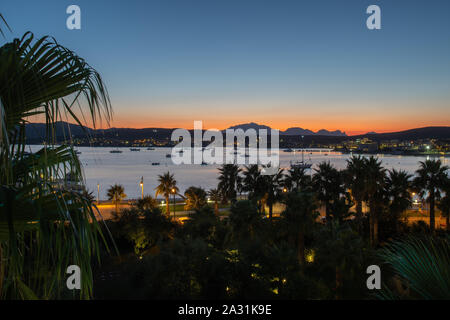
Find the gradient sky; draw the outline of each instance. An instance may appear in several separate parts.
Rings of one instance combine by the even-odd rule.
[[[188,0],[130,1],[94,0],[88,1],[42,0],[38,1],[2,0],[0,10],[13,30],[8,39],[20,36],[30,29],[36,36],[51,35],[84,58],[101,73],[108,87],[114,108],[114,127],[181,127],[192,128],[194,120],[203,120],[204,127],[222,129],[235,124],[253,121],[281,129],[296,126],[311,129],[343,130],[350,134],[393,131],[432,125],[450,125],[450,0],[422,0],[369,1],[361,0],[310,0],[306,1],[264,0]],[[80,5],[82,15],[82,30],[67,30],[66,25],[66,7],[71,4]],[[373,3],[381,7],[382,30],[366,29],[366,8]]]

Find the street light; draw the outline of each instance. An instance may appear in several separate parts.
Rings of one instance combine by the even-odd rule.
[[[176,191],[175,188],[173,188],[171,189],[173,196],[173,206],[174,218],[174,220],[176,216],[175,213],[175,195]]]
[[[143,177],[141,177],[140,185],[141,187],[142,195],[142,199],[144,199],[144,188]]]
[[[97,204],[99,204],[99,195],[100,185],[101,184],[97,183],[97,192],[98,190],[97,195]]]

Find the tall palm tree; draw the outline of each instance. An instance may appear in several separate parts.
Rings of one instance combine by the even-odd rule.
[[[174,176],[172,173],[171,175],[169,171],[162,175],[158,175],[158,180],[159,184],[156,188],[156,193],[155,198],[159,195],[163,195],[165,199],[166,205],[166,213],[169,218],[170,215],[170,207],[169,203],[170,199],[170,195],[174,195],[179,193],[179,190],[177,186],[176,187],[177,182],[174,178]]]
[[[327,162],[324,161],[318,165],[318,169],[315,169],[316,172],[313,176],[312,182],[314,190],[316,191],[319,200],[324,204],[327,221],[328,223],[330,220],[330,208],[332,201],[340,197],[341,192],[343,192],[341,175],[337,169],[333,167],[329,161]]]
[[[243,176],[244,176],[242,181],[243,185],[243,190],[244,192],[248,192],[248,198],[249,200],[253,200],[257,197],[259,196],[258,189],[259,185],[260,187],[261,171],[258,165],[256,164],[251,164],[253,165],[245,166],[243,172]]]
[[[127,197],[127,196],[124,191],[124,187],[123,186],[118,184],[114,184],[107,190],[107,194],[108,200],[112,200],[115,205],[115,210],[117,214],[118,212],[118,205],[121,201]]]
[[[416,175],[417,175],[413,181],[414,186],[417,190],[422,198],[426,197],[429,204],[430,210],[430,227],[433,232],[435,228],[435,207],[436,199],[439,198],[441,192],[445,185],[448,178],[447,174],[448,166],[443,166],[440,160],[427,160],[423,162],[419,162],[421,167],[416,171]]]
[[[214,202],[214,210],[216,217],[219,213],[219,209],[218,205],[221,200],[222,200],[222,196],[221,192],[217,189],[210,189],[208,193],[210,200]]]
[[[263,178],[262,184],[265,190],[266,196],[265,201],[269,209],[269,219],[272,219],[273,213],[273,205],[281,199],[283,193],[284,179],[284,170],[280,167],[275,174],[271,175],[264,175]]]
[[[287,195],[285,202],[287,208],[282,212],[282,216],[286,222],[288,230],[294,237],[296,243],[298,260],[300,265],[303,265],[305,260],[305,232],[310,229],[318,215],[317,208],[317,202],[313,193],[307,192],[292,192]]]
[[[386,178],[385,187],[386,195],[388,202],[390,214],[391,218],[395,225],[395,230],[398,231],[398,221],[402,213],[411,206],[412,200],[410,190],[411,186],[411,182],[410,180],[412,176],[403,170],[398,171],[394,169],[388,171],[388,174]]]
[[[219,170],[220,175],[219,176],[219,180],[218,189],[222,194],[222,200],[226,202],[230,201],[234,203],[237,197],[237,189],[240,182],[241,178],[239,174],[241,170],[238,165],[232,164],[224,164]]]
[[[366,180],[365,177],[365,165],[364,158],[358,155],[359,156],[352,156],[347,162],[347,167],[345,171],[346,183],[348,187],[351,191],[351,195],[353,199],[356,204],[356,216],[361,218],[362,214],[362,203],[364,199],[364,192]]]
[[[311,184],[311,180],[310,176],[306,174],[306,170],[297,166],[288,170],[288,174],[285,179],[285,184],[286,188],[290,191],[304,191]]]
[[[257,203],[258,210],[262,213],[263,203],[263,198],[266,194],[265,185],[265,177],[261,174],[261,170],[258,165],[254,164],[255,165],[246,166],[243,172],[244,178],[242,179],[243,185],[243,191],[248,192],[248,199],[252,201]]]
[[[8,297],[18,299],[59,297],[65,289],[66,267],[74,263],[79,266],[83,275],[79,297],[88,298],[92,296],[92,279],[91,264],[93,256],[97,256],[99,227],[90,201],[63,182],[68,173],[76,176],[77,184],[82,185],[83,178],[81,164],[71,146],[64,145],[56,146],[55,123],[60,120],[73,121],[80,125],[86,125],[79,119],[85,119],[86,110],[94,128],[102,118],[109,124],[111,106],[107,92],[101,77],[91,66],[73,52],[58,44],[53,38],[45,37],[35,40],[32,33],[27,32],[24,36],[0,47],[0,238],[0,259],[2,263],[0,275],[0,298]],[[25,152],[27,118],[38,115],[45,119],[46,125],[45,147],[36,152]],[[62,220],[68,223],[55,223]]]
[[[364,160],[365,164],[364,165],[366,177],[365,188],[365,198],[369,205],[370,212],[369,215],[370,235],[370,239],[373,246],[375,246],[378,242],[378,218],[382,209],[382,205],[384,196],[384,188],[386,181],[386,170],[382,166],[380,162],[377,157],[372,156]]]

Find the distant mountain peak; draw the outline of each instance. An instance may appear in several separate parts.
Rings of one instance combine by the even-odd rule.
[[[258,124],[254,122],[249,122],[251,123],[247,123],[235,125],[228,128],[226,129],[235,129],[233,130],[240,129],[244,130],[251,129],[256,129],[254,130],[265,129],[269,130],[271,129],[269,126],[263,125]]]
[[[325,130],[327,129],[322,129],[316,132],[308,129],[304,129],[300,127],[292,127],[280,132],[280,135],[301,135],[308,136],[312,135],[329,136],[347,136],[346,133],[339,130],[331,131]],[[265,129],[270,130],[271,128],[265,125],[261,125],[254,122],[242,124],[232,126],[227,129],[243,129],[241,130],[253,129],[257,130],[261,129]]]

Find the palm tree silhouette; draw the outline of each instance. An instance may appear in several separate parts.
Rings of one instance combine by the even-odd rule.
[[[136,206],[139,210],[144,211],[148,210],[152,210],[158,207],[158,203],[157,200],[150,195],[145,195],[144,198],[136,200]]]
[[[449,169],[447,166],[443,166],[440,160],[427,160],[423,162],[419,162],[421,167],[416,171],[416,177],[413,181],[414,188],[417,190],[422,198],[426,197],[430,207],[430,227],[433,232],[435,228],[435,207],[436,199],[439,198],[442,190],[445,186],[447,182],[448,178],[447,171]]]
[[[241,178],[239,174],[241,170],[238,165],[232,164],[224,164],[219,170],[220,175],[219,176],[219,180],[218,189],[222,194],[222,200],[226,202],[231,201],[232,203],[236,202],[238,185],[241,183]]]
[[[192,187],[187,188],[184,194],[186,201],[185,210],[197,210],[206,205],[207,201],[207,194],[205,190],[201,188],[192,186]]]
[[[305,234],[308,229],[310,229],[319,214],[317,211],[318,206],[314,194],[310,192],[292,192],[287,195],[287,199],[285,200],[286,208],[282,213],[282,217],[285,219],[288,231],[292,235],[297,247],[297,257],[300,265],[303,265],[305,260]]]
[[[412,176],[403,170],[396,171],[398,170],[393,169],[388,171],[388,174],[386,178],[385,188],[387,200],[391,217],[395,225],[396,233],[398,230],[398,221],[402,213],[411,206],[412,200],[410,190],[411,186],[411,182],[410,180]]]
[[[317,198],[324,204],[327,222],[331,221],[330,220],[330,210],[331,202],[338,198],[339,198],[342,188],[341,177],[339,171],[331,165],[330,161],[324,162],[320,163],[317,168],[312,180],[313,187],[317,194]]]
[[[351,195],[353,199],[356,204],[356,214],[357,218],[362,217],[362,203],[364,199],[365,179],[365,165],[364,158],[358,155],[359,156],[352,156],[347,162],[347,167],[345,171],[345,176],[346,184],[351,191]]]
[[[172,194],[174,195],[179,193],[179,189],[176,185],[177,183],[175,179],[174,180],[174,176],[172,173],[171,175],[169,171],[162,175],[158,175],[158,179],[159,185],[155,188],[156,192],[155,196],[156,198],[160,194],[164,196],[166,204],[166,213],[169,218],[170,215],[170,207],[169,203],[170,199],[170,195]]]
[[[114,185],[112,185],[107,191],[107,196],[109,200],[112,200],[115,205],[115,210],[117,214],[118,212],[118,205],[120,202],[121,201],[127,197],[127,196],[124,192],[124,188],[122,185],[116,184]]]
[[[288,170],[288,174],[285,179],[285,184],[286,188],[290,191],[303,191],[308,187],[311,185],[311,178],[310,176],[306,174],[306,169],[297,166]]]
[[[383,202],[384,194],[384,188],[386,180],[386,171],[381,165],[381,161],[379,161],[377,157],[372,156],[364,160],[365,164],[364,165],[366,178],[365,189],[365,198],[369,205],[370,212],[369,215],[370,235],[370,239],[373,246],[375,246],[378,242],[378,219]]]
[[[279,168],[276,174],[270,175],[263,175],[263,187],[265,190],[266,195],[265,200],[267,205],[269,209],[269,219],[272,219],[273,211],[273,205],[281,199],[283,193],[284,177],[284,169]]]
[[[70,145],[56,145],[55,129],[64,114],[72,121],[83,127],[90,118],[94,127],[103,119],[109,124],[111,109],[109,98],[101,76],[86,61],[58,43],[52,37],[45,37],[35,40],[32,32],[27,32],[20,38],[0,46],[0,163],[0,186],[5,204],[2,215],[12,219],[7,223],[0,222],[0,237],[1,248],[8,248],[2,251],[0,259],[6,263],[2,269],[9,271],[0,274],[0,297],[25,298],[40,298],[45,299],[58,296],[61,290],[58,279],[66,272],[64,264],[54,265],[54,261],[71,261],[82,269],[91,272],[91,258],[98,245],[100,227],[91,227],[97,223],[90,200],[85,197],[80,197],[69,187],[59,184],[55,193],[55,181],[64,181],[66,174],[70,174],[80,187],[83,181],[81,163]],[[37,152],[25,152],[26,140],[26,125],[31,115],[38,115],[46,120],[45,146]],[[90,277],[82,277],[82,286],[78,296],[87,298],[92,296],[92,281]],[[49,223],[55,221],[68,223],[55,223],[52,228],[43,228],[41,222]],[[24,270],[31,270],[38,265],[40,272],[30,275]],[[76,229],[70,217],[75,212],[78,219]],[[4,18],[0,14],[0,24],[8,27]],[[8,289],[2,285],[9,282]],[[27,229],[22,231],[20,225]]]

